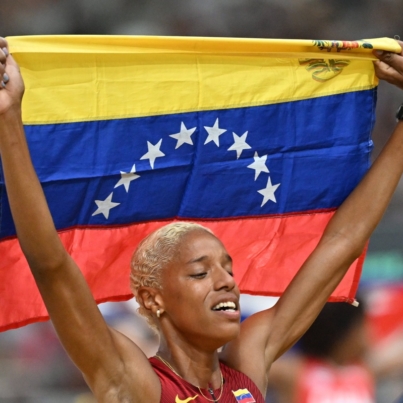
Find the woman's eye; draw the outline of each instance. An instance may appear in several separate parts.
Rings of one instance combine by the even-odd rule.
[[[206,272],[201,272],[203,273],[199,273],[191,275],[192,278],[200,279],[204,278],[207,274]]]

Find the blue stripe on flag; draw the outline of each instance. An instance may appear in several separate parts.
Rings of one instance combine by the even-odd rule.
[[[361,91],[265,106],[187,113],[138,118],[64,124],[25,126],[34,163],[45,192],[58,229],[79,225],[109,225],[176,217],[201,218],[218,218],[291,213],[338,207],[356,185],[368,167],[372,143],[369,137],[373,124],[373,109],[375,104],[376,90]],[[0,237],[10,236],[15,234],[5,195],[3,195],[0,228]],[[104,202],[113,191],[111,202],[120,204],[110,209],[108,217],[98,211],[96,200]],[[150,159],[149,147],[161,153]],[[126,186],[123,180],[122,172],[126,173]],[[121,186],[116,186],[122,178]]]

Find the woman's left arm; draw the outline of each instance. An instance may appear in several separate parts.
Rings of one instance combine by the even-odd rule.
[[[355,259],[360,256],[370,236],[382,217],[403,173],[403,124],[401,120],[397,125],[382,152],[359,184],[339,208],[327,226],[320,241],[315,249],[305,262],[274,307],[268,310],[257,313],[243,322],[240,336],[224,350],[223,355],[225,361],[250,376],[263,391],[266,386],[266,375],[272,363],[301,337],[312,323]],[[403,52],[399,55],[386,53],[380,56],[381,61],[376,63],[377,76],[403,88]]]

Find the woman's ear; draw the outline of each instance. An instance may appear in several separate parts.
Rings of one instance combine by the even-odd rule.
[[[164,310],[163,303],[159,290],[151,287],[146,287],[144,286],[139,288],[137,291],[137,299],[140,305],[141,305],[147,310],[151,312],[158,317],[161,315]]]

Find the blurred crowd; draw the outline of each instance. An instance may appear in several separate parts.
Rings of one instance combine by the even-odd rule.
[[[399,35],[403,37],[400,1],[396,0],[298,0],[120,0],[2,0],[0,10],[0,35],[87,34],[211,36],[313,39],[344,39],[349,40]],[[0,334],[0,402],[17,403],[44,403],[48,402],[67,403],[87,403],[94,402],[81,376],[68,359],[60,345],[50,323],[40,323]],[[382,282],[383,265],[391,254],[403,263],[403,184],[401,184],[386,215],[371,240],[368,257],[373,271],[379,270],[379,279],[371,271],[371,282],[363,287],[362,296],[369,301],[366,319],[372,323],[372,334],[367,348],[375,353],[400,335],[399,320],[403,322],[403,314],[395,313],[392,321],[396,326],[381,337],[375,337],[374,332],[380,334],[386,322],[375,320],[380,305],[379,301],[374,303],[377,281]],[[157,338],[137,315],[135,302],[104,304],[101,308],[109,323],[136,340],[148,355],[152,355],[156,349]],[[374,155],[379,152],[394,124],[394,113],[403,98],[400,92],[382,83],[379,87],[379,99],[377,111],[377,121],[373,136],[375,144]],[[374,372],[376,401],[380,403],[392,403],[403,391],[403,366],[395,363],[391,369],[380,373]],[[260,307],[262,302],[245,297],[243,306],[245,315]],[[279,391],[273,387],[269,392],[267,402],[276,403],[280,402]],[[302,352],[297,349],[292,351],[293,359]],[[403,281],[403,274],[398,274],[394,281]],[[379,258],[370,260],[375,256],[385,256],[384,260]],[[390,356],[396,356],[396,351],[391,350]],[[383,317],[390,315],[390,311],[385,311]]]
[[[112,2],[107,0],[3,0],[0,17],[3,35],[64,34],[130,34],[218,36],[296,38],[326,38],[333,39],[340,37],[355,39],[396,35],[401,25],[401,18],[398,9],[399,2],[394,0],[329,0],[322,2],[315,0],[301,0],[297,2],[290,0],[166,0],[116,0]]]

